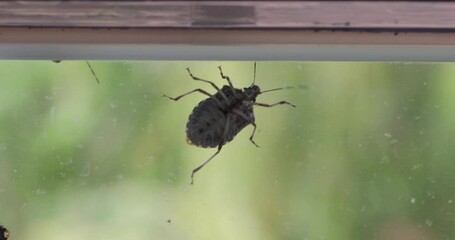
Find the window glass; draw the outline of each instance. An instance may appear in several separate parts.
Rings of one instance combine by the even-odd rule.
[[[1,61],[0,66],[0,223],[10,230],[11,239],[268,239],[379,239],[455,239],[455,127],[455,64],[443,64],[331,62],[257,62],[255,83],[263,90],[289,86],[306,86],[258,95],[255,102],[267,104],[287,101],[297,106],[281,105],[271,107],[253,106],[257,128],[254,138],[260,149],[249,141],[253,128],[250,124],[221,149],[220,153],[194,176],[194,184],[190,185],[191,172],[216,152],[216,148],[201,148],[187,144],[185,131],[188,118],[194,107],[209,96],[196,92],[175,102],[161,95],[176,96],[198,88],[213,94],[217,91],[210,84],[192,80],[185,68],[190,67],[193,76],[212,81],[219,86],[227,85],[216,67],[220,66],[236,88],[242,89],[251,85],[254,77],[254,62],[90,62],[101,83],[97,81],[84,61]],[[216,118],[214,124],[224,123],[212,110],[205,113]]]

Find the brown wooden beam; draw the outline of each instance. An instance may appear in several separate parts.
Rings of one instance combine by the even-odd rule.
[[[264,60],[407,61],[455,61],[455,3],[450,2],[414,1],[387,2],[375,1],[363,2],[353,1],[154,1],[4,1],[0,3],[0,59],[91,59],[218,60]]]
[[[149,28],[114,28],[110,29],[80,28],[0,28],[0,43],[33,44],[42,44],[46,43],[59,44],[154,44],[209,45],[247,45],[251,46],[258,45],[371,45],[416,45],[439,46],[455,45],[455,33],[447,33],[439,32],[435,33],[415,32],[371,32],[339,31],[287,30],[281,29],[277,30],[271,29],[266,30],[248,29],[171,29]]]
[[[416,2],[410,1],[390,2],[372,1],[374,2],[344,1],[331,2],[327,1],[8,1],[0,3],[0,27],[56,27],[71,28],[75,27],[110,28],[209,28],[224,29],[228,28],[241,29],[304,29],[390,31],[448,31],[453,32],[455,28],[455,4],[451,2]]]

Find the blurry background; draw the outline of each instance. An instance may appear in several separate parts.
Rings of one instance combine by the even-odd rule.
[[[57,64],[49,61],[2,61],[0,65],[0,222],[12,231],[12,239],[259,239],[342,239],[401,239],[455,239],[455,64],[332,63],[294,62],[257,62],[256,83],[264,90],[277,87],[304,84],[309,90],[296,89],[273,92],[258,96],[258,102],[266,103],[287,100],[297,105],[296,109],[286,106],[255,109],[257,128],[255,140],[262,148],[257,148],[248,141],[253,127],[247,127],[209,164],[195,176],[195,185],[189,185],[191,171],[214,153],[215,149],[199,148],[185,144],[185,127],[188,115],[204,95],[196,93],[175,102],[162,97],[163,92],[173,97],[198,87],[214,93],[208,84],[190,80],[185,68],[190,67],[194,75],[211,80],[220,86],[226,83],[220,77],[217,66],[221,65],[236,87],[249,87],[253,78],[253,62],[90,62],[101,82],[97,84],[85,62],[65,61]]]

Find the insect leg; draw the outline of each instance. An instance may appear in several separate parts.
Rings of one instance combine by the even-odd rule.
[[[218,147],[217,151],[207,160],[202,164],[193,170],[191,176],[191,185],[193,185],[194,179],[194,174],[200,170],[211,160],[219,153],[223,145],[221,143]]]
[[[207,92],[201,89],[197,89],[193,90],[178,96],[173,98],[173,97],[168,96],[164,94],[163,93],[163,97],[165,97],[175,101],[177,101],[183,97],[195,92],[199,92],[208,96],[211,97],[211,95]]]
[[[257,144],[256,144],[254,140],[253,140],[255,133],[257,127],[255,123],[255,119],[250,117],[249,117],[240,111],[236,109],[233,109],[233,113],[234,113],[241,117],[251,124],[253,127],[253,131],[249,139],[256,147],[260,148],[261,147]]]
[[[229,119],[230,114],[228,113],[226,118],[226,122],[225,127],[223,134],[223,138],[221,142],[218,146],[218,148],[216,152],[207,160],[202,164],[193,170],[191,176],[191,184],[193,184],[194,180],[194,174],[204,167],[204,166],[218,154],[222,148],[226,138],[228,131],[230,123]]]
[[[231,90],[233,94],[233,95],[237,97],[237,95],[234,87],[229,77],[223,74],[223,72],[221,66],[218,66],[222,78],[227,80],[228,83],[231,88]]]
[[[250,139],[250,140],[256,147],[260,148],[260,146],[254,142],[256,141],[253,140],[256,130],[257,126],[256,126],[255,122],[250,123],[252,124],[254,128],[253,127],[253,131],[249,139]]]
[[[286,101],[281,101],[273,104],[269,104],[259,103],[255,102],[254,105],[265,107],[272,107],[277,105],[281,105],[284,104],[289,105],[293,107],[297,107],[295,105],[290,103]]]
[[[222,78],[226,80],[227,80],[228,83],[231,88],[235,88],[234,87],[229,77],[223,74],[223,72],[221,66],[218,66],[218,68],[220,72]]]
[[[88,66],[92,74],[95,78],[98,84],[100,84],[100,82],[96,74],[91,65],[87,60],[86,63]]]
[[[205,82],[211,84],[218,92],[226,101],[230,105],[229,100],[225,94],[224,95],[223,91],[220,91],[220,88],[213,83],[213,82],[195,77],[191,72],[189,68],[186,68],[189,74],[192,78],[193,80]]]
[[[210,84],[218,91],[221,89],[212,82],[211,81],[202,79],[194,76],[191,72],[189,68],[189,67],[187,68],[186,69],[193,80],[205,82]]]

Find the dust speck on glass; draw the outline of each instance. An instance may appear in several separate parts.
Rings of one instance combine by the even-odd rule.
[[[455,149],[451,146],[455,135],[455,63],[277,62],[257,62],[256,83],[252,84],[254,77],[254,62],[90,62],[95,78],[85,61],[0,61],[0,222],[2,226],[0,237],[12,239],[104,239],[191,239],[388,239],[455,239],[455,162]],[[254,107],[254,114],[239,106],[240,112],[257,125],[253,140],[254,126],[246,126],[244,131],[237,130],[222,145],[223,151],[199,172],[193,186],[188,185],[189,172],[213,155],[214,150],[185,145],[187,120],[200,102],[214,96],[210,111],[201,113],[211,126],[219,124],[219,120],[211,121],[213,106],[229,106],[235,94],[247,94],[240,86],[252,87],[257,83],[261,89],[250,89],[256,93],[288,86],[308,86],[306,90],[273,91],[249,103],[265,102],[272,104],[285,100],[297,106],[269,109]],[[185,99],[175,104],[162,97],[163,92],[172,96],[199,88],[209,94],[185,94]],[[195,78],[209,79],[215,86],[228,86],[215,89],[206,83],[194,80],[188,73],[187,66]],[[203,146],[197,138],[189,138],[193,144]],[[235,121],[251,123],[240,117]],[[262,145],[258,149],[250,140]]]

